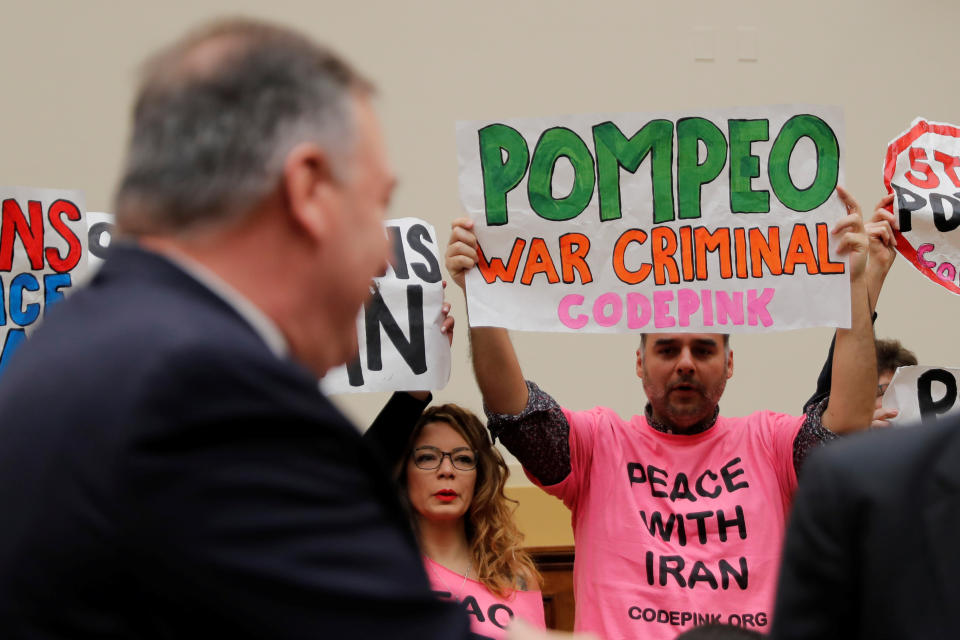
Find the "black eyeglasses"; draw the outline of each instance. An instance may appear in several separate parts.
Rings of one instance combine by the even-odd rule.
[[[430,446],[422,446],[415,449],[412,454],[413,463],[419,468],[425,470],[435,470],[441,466],[445,456],[450,458],[451,463],[457,470],[468,471],[475,469],[477,465],[477,456],[474,450],[466,447],[459,447],[449,452],[443,451],[436,447]]]

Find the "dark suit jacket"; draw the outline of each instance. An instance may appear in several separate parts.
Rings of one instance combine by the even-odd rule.
[[[960,422],[951,420],[944,424],[870,433],[830,444],[810,457],[802,474],[787,535],[772,636],[776,638],[909,639],[960,639]]]
[[[131,247],[116,248],[91,286],[54,308],[36,334],[18,351],[0,381],[0,637],[5,638],[429,638],[467,637],[467,618],[456,606],[433,600],[413,537],[388,477],[358,433],[319,392],[316,381],[304,368],[275,357],[249,325],[219,298],[162,257]]]

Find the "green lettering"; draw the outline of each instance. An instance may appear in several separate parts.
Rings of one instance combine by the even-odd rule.
[[[505,124],[492,124],[478,130],[487,224],[491,226],[502,225],[508,223],[507,194],[518,185],[526,172],[529,158],[529,151],[525,140],[519,132]],[[503,157],[504,150],[508,154],[505,161]]]
[[[800,212],[810,211],[818,207],[828,199],[837,185],[839,170],[839,146],[836,136],[827,123],[814,115],[802,114],[793,117],[785,123],[772,146],[768,162],[768,169],[771,187],[780,202],[790,209]],[[804,137],[809,137],[813,142],[817,151],[817,164],[816,175],[811,185],[804,189],[798,189],[790,176],[790,159],[797,142]]]
[[[562,126],[545,130],[536,146],[530,165],[530,173],[527,186],[530,205],[535,212],[543,218],[555,221],[562,221],[574,218],[584,210],[591,200],[595,183],[594,160],[587,146],[575,132]],[[554,198],[552,188],[554,169],[558,160],[563,157],[569,160],[574,170],[574,183],[569,194],[560,198]]]
[[[684,219],[700,218],[701,186],[715,180],[726,164],[727,144],[724,135],[714,123],[703,118],[696,117],[677,120],[677,185],[679,218]],[[706,156],[701,164],[699,156],[699,149],[701,140],[705,144]]]
[[[769,139],[769,120],[736,120],[732,119],[728,121],[729,141],[729,176],[731,213],[766,213],[770,211],[768,190],[753,191],[751,187],[751,179],[760,176],[760,158],[751,153],[751,144],[755,141],[765,141]]]
[[[654,223],[666,222],[675,219],[672,180],[673,124],[670,120],[652,120],[646,124],[630,138],[626,138],[615,124],[607,122],[594,126],[593,132],[596,155],[598,179],[598,191],[601,222],[621,218],[620,166],[634,174],[647,155],[653,153],[650,165],[653,196],[653,209]]]

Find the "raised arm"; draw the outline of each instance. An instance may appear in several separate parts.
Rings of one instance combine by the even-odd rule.
[[[432,393],[423,389],[415,391],[399,391],[394,393],[363,435],[364,440],[379,452],[382,456],[388,468],[392,468],[401,461],[411,435],[421,415],[432,399]],[[442,317],[441,332],[447,336],[448,342],[452,345],[455,318],[449,314],[451,304],[444,302],[441,309]],[[446,287],[445,280],[442,286]]]
[[[823,425],[838,435],[867,428],[873,416],[877,381],[875,343],[872,325],[872,313],[866,269],[869,243],[859,206],[852,196],[839,186],[837,191],[849,214],[839,221],[832,232],[839,237],[838,252],[850,255],[851,328],[837,330],[829,401],[823,416]]]
[[[548,395],[531,383],[526,382],[507,330],[495,327],[470,327],[469,331],[475,376],[484,401],[489,427],[494,438],[498,438],[518,459],[527,471],[544,485],[556,484],[570,473],[569,423],[558,404]],[[462,218],[454,221],[445,261],[448,272],[455,283],[465,290],[465,274],[477,264],[477,241],[471,220]]]
[[[496,327],[471,327],[469,331],[474,371],[485,405],[491,412],[503,414],[519,414],[527,404],[528,394],[521,368],[507,331]],[[465,276],[477,263],[477,239],[473,231],[473,220],[461,218],[453,222],[451,235],[446,254],[446,267],[453,281],[465,292]]]
[[[864,226],[869,239],[868,257],[865,275],[872,322],[876,320],[876,306],[885,279],[896,257],[896,242],[892,232],[896,223],[895,216],[888,210],[893,198],[892,194],[884,197],[877,205],[872,220]],[[814,393],[802,406],[805,414],[830,394],[836,333],[830,344],[826,361],[819,375]],[[883,420],[890,416],[891,410],[877,409],[874,416],[874,427],[878,420]]]

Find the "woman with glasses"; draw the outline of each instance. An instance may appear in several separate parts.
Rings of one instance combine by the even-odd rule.
[[[536,627],[545,628],[542,595],[538,589],[539,575],[530,557],[521,547],[522,535],[513,521],[513,502],[505,496],[504,489],[509,471],[501,455],[493,446],[486,428],[476,415],[454,404],[427,408],[415,423],[406,445],[398,464],[397,473],[402,498],[408,503],[432,587],[439,597],[461,601],[469,616],[474,633],[494,638],[506,637],[505,628],[515,616]],[[366,436],[385,454],[389,453],[388,441],[396,442],[404,420],[387,429],[384,413],[397,417],[414,409],[419,398],[406,398],[397,393],[379,417]]]

